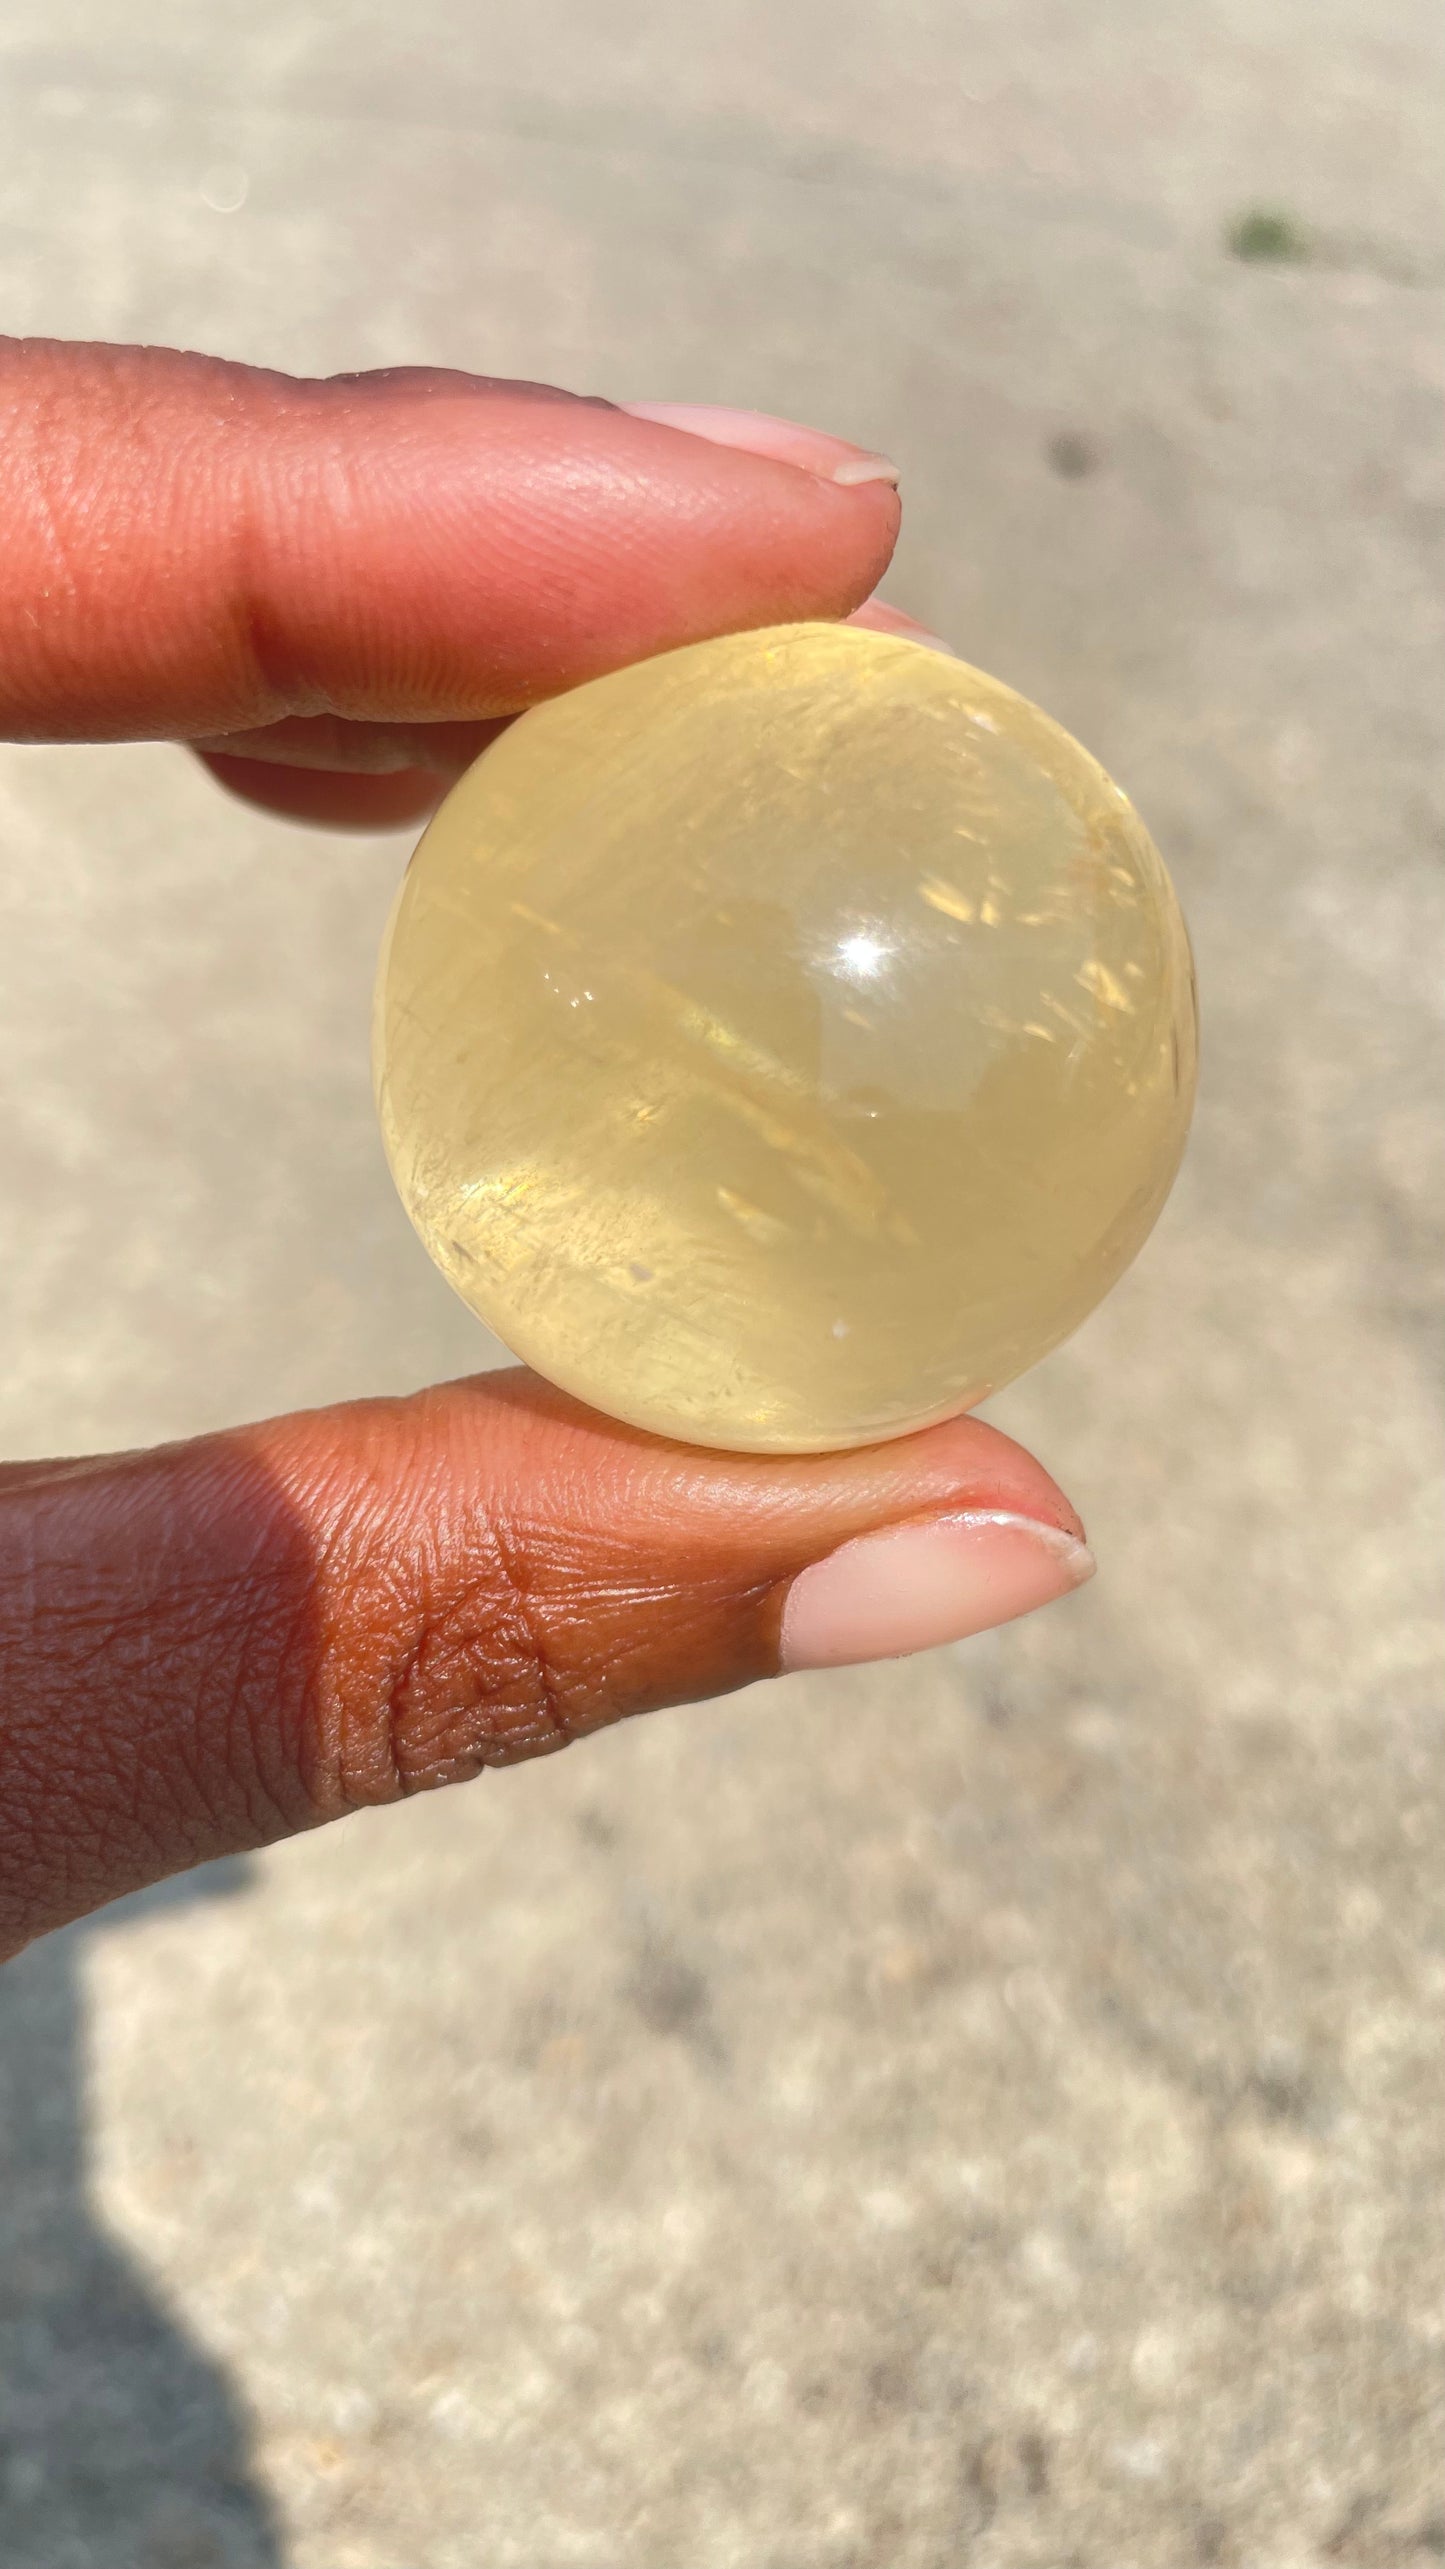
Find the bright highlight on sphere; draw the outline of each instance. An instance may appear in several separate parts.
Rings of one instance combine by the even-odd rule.
[[[853,628],[810,623],[700,643],[593,681],[524,715],[461,779],[426,830],[403,881],[383,952],[376,1011],[376,1089],[388,1154],[404,1203],[430,1253],[465,1300],[517,1355],[580,1399],[635,1425],[704,1445],[783,1453],[886,1439],[968,1407],[1033,1363],[1080,1322],[1136,1254],[1165,1200],[1184,1146],[1195,1081],[1196,1025],[1189,947],[1169,877],[1129,802],[1075,740],[1000,682],[926,647]]]

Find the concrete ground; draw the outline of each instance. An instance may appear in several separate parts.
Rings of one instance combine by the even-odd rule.
[[[630,396],[746,402],[839,428],[900,458],[908,520],[891,594],[1079,730],[1134,793],[1174,865],[1197,935],[1208,1047],[1197,1138],[1173,1207],[1138,1268],[1077,1340],[995,1406],[1081,1501],[1102,1559],[1096,1588],[1031,1625],[910,1667],[801,1681],[605,1736],[564,1758],[180,1884],[36,1949],[0,1981],[0,2561],[9,2569],[1401,2569],[1445,2556],[1445,1761],[1438,1696],[1439,1427],[1429,1380],[1438,1253],[1439,643],[1441,17],[1432,0],[724,0],[682,5],[251,0],[246,11],[11,0],[0,36],[0,318],[8,329],[184,341],[310,371],[428,358]],[[402,845],[313,841],[224,803],[177,754],[148,749],[1,752],[5,1436],[16,1453],[117,1444],[464,1369],[480,1345],[392,1202],[364,1064],[369,971]]]

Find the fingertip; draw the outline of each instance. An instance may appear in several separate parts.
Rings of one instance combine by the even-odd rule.
[[[1092,1578],[1096,1564],[1087,1546],[1055,1525],[1006,1510],[975,1510],[918,1521],[853,1540],[797,1576],[788,1593],[780,1623],[780,1662],[784,1673],[912,1655],[974,1636],[1052,1604]]]
[[[424,770],[406,770],[381,775],[317,770],[198,750],[200,762],[227,793],[278,819],[298,825],[361,833],[379,833],[417,827],[431,815],[446,788],[447,780]]]
[[[809,472],[824,481],[849,490],[877,483],[896,490],[900,478],[897,466],[887,456],[832,434],[765,413],[719,405],[643,402],[618,405],[628,416],[662,425],[716,445]]]
[[[872,596],[846,620],[856,628],[910,641],[952,657],[958,656],[952,644],[906,612],[891,605],[880,597]]]

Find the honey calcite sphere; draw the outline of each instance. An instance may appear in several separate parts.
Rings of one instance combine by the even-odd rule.
[[[1000,682],[927,647],[853,628],[803,623],[696,644],[582,685],[521,717],[459,781],[424,834],[400,890],[383,954],[375,1028],[378,1102],[394,1178],[427,1249],[464,1299],[518,1356],[582,1400],[635,1425],[708,1446],[797,1453],[882,1440],[966,1408],[1037,1360],[1097,1304],[1138,1249],[1163,1205],[1184,1144],[1195,1078],[1195,1015],[1189,946],[1167,873],[1128,801],[1074,739]]]

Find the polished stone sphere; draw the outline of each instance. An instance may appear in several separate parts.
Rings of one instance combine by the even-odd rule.
[[[1033,1363],[1080,1322],[1135,1255],[1165,1200],[1184,1145],[1195,1081],[1196,1029],[1190,950],[1169,877],[1128,800],[1073,738],[1003,684],[931,648],[842,625],[801,624],[695,644],[587,683],[522,716],[458,782],[425,832],[403,882],[383,951],[376,1017],[376,1086],[388,1154],[405,1205],[432,1256],[463,1298],[518,1356],[582,1400],[635,1425],[708,1446],[796,1453],[883,1440],[968,1407]]]

